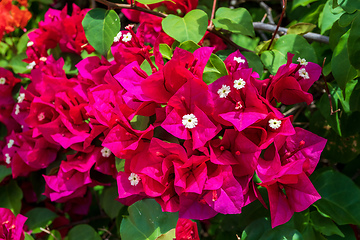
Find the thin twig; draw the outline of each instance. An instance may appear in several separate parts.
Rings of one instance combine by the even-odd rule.
[[[215,13],[216,5],[217,0],[213,0],[212,14],[211,15],[209,26],[210,28],[213,24],[212,21],[213,21]]]
[[[269,50],[277,33],[281,23],[285,14],[285,12],[287,5],[287,0],[282,0],[282,12],[276,28],[273,34],[269,45],[267,49],[268,50]]]
[[[311,32],[303,35],[304,38],[308,40],[329,44],[329,38],[328,36],[324,36],[316,33],[311,33]],[[277,26],[272,24],[257,22],[253,22],[254,29],[257,30],[261,30],[270,32],[274,32],[275,31]],[[279,27],[278,32],[281,35],[283,35],[287,33],[288,29],[283,27]]]
[[[272,10],[267,4],[262,1],[259,4],[261,7],[265,9],[267,16],[268,19],[270,24],[275,24],[274,20],[272,16]]]
[[[331,115],[333,115],[335,113],[340,111],[340,109],[338,109],[334,111],[333,112],[332,97],[329,90],[326,79],[323,73],[324,65],[325,65],[326,57],[325,57],[323,61],[321,74],[325,84],[325,90],[328,96],[330,105]]]

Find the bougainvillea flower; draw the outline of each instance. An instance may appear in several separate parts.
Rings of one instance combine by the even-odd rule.
[[[321,153],[325,147],[327,140],[319,136],[301,128],[296,127],[295,129],[296,133],[286,138],[284,145],[279,149],[279,153],[281,158],[281,162],[283,163],[294,161],[298,159],[306,159],[303,167],[304,172],[308,175],[312,174],[315,168],[319,161]]]
[[[259,159],[259,164],[257,170],[257,174],[262,182],[259,184],[267,189],[269,197],[271,217],[273,227],[283,224],[291,218],[294,212],[300,212],[308,208],[312,204],[320,198],[320,196],[306,175],[303,171],[303,167],[306,159],[300,159],[281,165],[280,157],[277,150],[276,145],[272,145],[266,151],[263,159]]]
[[[198,231],[197,224],[189,219],[187,219],[179,218],[177,222],[176,228],[175,231],[176,240],[200,240],[198,233]]]
[[[252,85],[250,81],[252,71],[249,69],[241,69],[234,72],[233,75],[223,76],[208,86],[214,103],[214,111],[213,115],[216,120],[224,125],[229,126],[233,125],[238,131],[241,131],[255,122],[266,117],[268,110],[266,106],[260,98],[256,90]]]
[[[308,105],[312,102],[313,98],[312,94],[308,93],[307,92],[314,82],[318,80],[320,76],[321,72],[321,67],[314,63],[303,61],[298,64],[293,64],[292,61],[294,54],[288,53],[288,58],[286,64],[280,67],[277,73],[271,80],[266,97],[273,104],[273,97],[279,102],[289,105],[301,102],[306,102]]]
[[[28,218],[24,216],[20,214],[19,214],[15,217],[11,210],[6,208],[0,208],[0,221],[1,225],[0,232],[0,239],[8,240],[24,240],[24,225],[27,219]]]
[[[204,36],[200,42],[199,41],[199,45],[203,46],[204,47],[213,47],[214,49],[213,51],[214,53],[221,50],[225,50],[227,47],[227,45],[225,44],[221,38],[214,34],[210,32],[206,32]]]

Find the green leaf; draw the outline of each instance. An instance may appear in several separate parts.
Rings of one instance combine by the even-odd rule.
[[[166,44],[159,44],[159,50],[162,55],[163,58],[170,60],[173,54],[173,52],[171,48]]]
[[[349,58],[351,65],[355,67],[356,69],[360,70],[360,57],[359,59],[360,53],[360,48],[359,44],[360,40],[360,15],[358,15],[354,20],[351,26],[348,39],[348,52]]]
[[[360,1],[356,0],[337,0],[339,6],[345,10],[346,12],[351,13],[355,12],[356,10],[360,10]]]
[[[259,56],[256,54],[252,52],[242,52],[243,55],[247,60],[249,67],[250,68],[251,68],[261,76],[263,74],[264,68],[264,67]]]
[[[101,238],[97,232],[89,225],[85,224],[81,224],[74,227],[69,231],[68,236],[68,240],[101,240]]]
[[[293,34],[288,34],[279,38],[273,46],[272,50],[263,52],[261,55],[261,60],[264,64],[267,69],[269,70],[271,74],[275,75],[278,69],[281,65],[286,64],[287,58],[287,53],[289,52],[295,54],[292,61],[296,61],[297,57],[304,58],[309,62],[313,62],[317,63],[317,58],[316,53],[312,46],[301,36]]]
[[[8,168],[4,165],[0,165],[0,184],[4,178],[12,174],[12,172],[11,168]]]
[[[337,235],[334,235],[327,237],[327,240],[357,240],[357,237],[356,237],[353,229],[348,225],[342,225],[344,226],[339,226],[340,229],[345,236],[344,238]]]
[[[356,17],[360,15],[360,12],[358,11],[355,12],[350,14],[349,13],[345,13],[340,17],[338,21],[340,26],[342,27],[346,27],[351,24]]]
[[[339,225],[349,224],[360,225],[360,191],[359,187],[355,185],[353,181],[342,173],[333,170],[329,170],[323,172],[312,179],[313,184],[318,192],[322,198],[313,204],[320,210],[320,211],[329,216]]]
[[[351,94],[349,101],[349,103],[351,111],[360,111],[360,94]],[[360,91],[360,81],[356,80],[356,84],[353,90],[354,93],[359,93]]]
[[[292,10],[293,10],[300,6],[306,6],[311,3],[314,2],[318,1],[316,0],[293,0],[292,6]]]
[[[228,74],[227,71],[226,67],[224,63],[217,55],[213,54],[211,54],[210,58],[205,67],[203,75],[203,81],[208,84],[210,84],[215,81],[219,78]]]
[[[146,200],[139,201],[132,205],[128,208],[129,216],[124,218],[121,223],[120,230],[121,235],[121,239],[126,240],[154,240],[162,234],[167,232],[175,227],[178,219],[178,214],[174,213],[162,212],[160,205],[156,201],[152,199],[144,199]]]
[[[15,56],[10,60],[9,64],[12,69],[14,73],[23,73],[28,72],[30,71],[26,68],[28,65],[28,63],[22,61],[22,60],[27,58],[26,52],[25,54],[24,52]]]
[[[30,235],[27,233],[25,233],[25,236],[24,240],[34,240],[34,238]]]
[[[38,207],[40,208],[34,208],[30,210],[30,211],[26,213],[26,217],[28,217],[26,224],[29,228],[31,230],[33,230],[33,233],[39,233],[41,232],[40,227],[45,228],[51,224],[52,222],[58,215],[52,211],[46,208],[42,208]]]
[[[352,66],[350,64],[348,52],[348,48],[347,44],[349,36],[349,31],[343,35],[334,50],[331,63],[332,71],[334,77],[338,84],[341,89],[345,88],[347,82],[355,78],[357,75],[356,69]]]
[[[182,18],[178,16],[170,14],[166,18],[162,20],[162,26],[165,33],[172,37],[176,40],[180,42],[184,42],[190,40],[191,40],[197,43],[201,40],[205,33],[207,29],[208,21],[208,17],[206,13],[198,9],[196,9],[189,12]]]
[[[337,45],[338,44],[340,39],[350,28],[350,26],[345,27],[341,27],[339,24],[339,21],[336,21],[333,25],[330,32],[329,40],[329,44],[332,50],[334,50]]]
[[[279,226],[268,230],[263,234],[259,240],[280,240],[278,239],[285,240],[303,240],[303,238],[301,234],[298,230],[290,228],[286,226],[282,225]]]
[[[194,41],[188,40],[190,41],[186,41],[182,43],[178,46],[180,48],[188,51],[192,53],[197,49],[201,47],[196,43]]]
[[[337,21],[344,12],[344,10],[340,7],[336,7],[334,10],[332,7],[332,1],[334,0],[328,0],[323,9],[323,12],[320,14],[319,19],[319,27],[321,30],[321,34],[323,34],[328,30],[330,30],[334,22]]]
[[[108,216],[113,219],[117,217],[120,210],[123,206],[120,202],[116,201],[116,199],[118,196],[117,186],[113,186],[109,188],[106,188],[100,196],[100,204],[103,209]]]
[[[136,114],[130,122],[131,125],[134,129],[142,131],[147,129],[149,125],[149,117],[145,116],[137,115]]]
[[[316,104],[321,114],[326,120],[327,122],[336,133],[340,136],[342,136],[340,124],[339,119],[339,112],[337,112],[331,115],[330,104],[327,94],[323,94],[323,95],[320,99]],[[338,103],[338,99],[336,98],[332,98],[332,103],[333,109],[334,111],[338,109],[339,104]],[[330,92],[332,96],[334,96],[337,90],[335,87],[331,92]],[[330,84],[327,85],[331,86]]]
[[[287,34],[292,34],[303,35],[307,33],[312,31],[312,30],[316,28],[316,25],[315,25],[311,23],[298,23],[294,25],[293,25],[288,28]]]
[[[342,237],[346,237],[344,235],[332,220],[323,216],[318,212],[316,211],[314,211],[310,213],[310,216],[314,229],[320,232],[324,235],[326,236],[330,236],[334,234],[338,235]]]
[[[238,45],[244,48],[251,50],[255,50],[259,43],[260,39],[259,37],[253,38],[240,34],[232,34],[231,37],[232,40]]]
[[[305,229],[301,233],[304,239],[309,240],[327,240],[320,232],[316,231],[312,225],[308,224]]]
[[[60,232],[56,230],[51,230],[51,231],[47,239],[48,240],[58,240],[62,239]]]
[[[213,22],[216,28],[221,28],[229,31],[235,33],[241,33],[241,34],[250,36],[254,37],[255,33],[252,22],[252,18],[250,14],[247,9],[243,8],[238,8],[232,9],[224,7],[220,7],[216,12],[215,16],[216,16]]]
[[[113,10],[108,10],[97,8],[89,11],[85,16],[82,22],[86,37],[91,46],[102,55],[106,55],[114,40],[114,37],[119,33],[120,29],[120,20],[118,14]]]
[[[242,233],[241,238],[241,240],[257,240],[261,237],[263,233],[270,229],[271,229],[271,225],[270,221],[266,218],[261,218],[254,221],[246,227]]]
[[[116,168],[118,172],[123,171],[124,171],[125,159],[122,159],[115,157],[115,160]]]
[[[175,239],[176,235],[175,237],[175,228],[170,230],[166,233],[161,235],[157,238],[155,239],[158,240],[171,240]]]
[[[21,201],[23,197],[23,193],[21,189],[17,184],[16,181],[12,180],[9,184],[0,187],[0,207],[9,209],[16,215],[20,213],[21,207]]]

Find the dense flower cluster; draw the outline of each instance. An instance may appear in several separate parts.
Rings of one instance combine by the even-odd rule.
[[[0,208],[0,225],[1,223],[0,232],[0,239],[9,240],[24,240],[25,236],[24,235],[23,228],[24,224],[27,219],[26,217],[20,214],[19,214],[15,217],[11,210],[4,208]]]
[[[290,219],[294,212],[303,211],[320,197],[308,178],[317,165],[326,140],[306,130],[292,127],[292,116],[284,116],[276,107],[277,102],[288,104],[303,102],[311,103],[312,97],[307,91],[320,75],[321,67],[300,58],[298,64],[292,63],[293,54],[288,54],[288,63],[281,67],[276,75],[264,80],[259,80],[259,75],[250,68],[246,59],[239,51],[230,54],[224,61],[228,74],[212,81],[210,85],[204,83],[203,72],[215,47],[201,47],[192,53],[175,47],[172,58],[166,62],[160,53],[159,44],[171,44],[174,40],[161,31],[148,31],[150,23],[142,22],[136,35],[131,25],[117,35],[111,50],[115,60],[110,61],[96,57],[88,57],[77,64],[79,73],[76,77],[68,78],[63,69],[64,61],[47,55],[47,49],[59,46],[64,51],[79,53],[83,50],[92,51],[81,29],[81,20],[86,10],[75,9],[72,17],[65,15],[66,11],[49,10],[39,28],[29,34],[28,63],[35,62],[28,77],[32,82],[25,88],[21,87],[16,104],[12,97],[12,90],[20,80],[4,69],[0,69],[0,86],[2,111],[0,121],[4,123],[9,131],[1,155],[3,163],[12,168],[13,177],[26,176],[31,172],[46,168],[54,161],[59,161],[59,168],[44,176],[46,183],[45,194],[50,200],[70,204],[86,194],[88,187],[102,184],[90,173],[97,172],[116,178],[120,202],[129,205],[143,198],[154,198],[161,206],[163,211],[179,213],[180,218],[203,219],[211,218],[217,214],[240,214],[243,207],[257,199],[263,202],[254,179],[255,173],[269,193],[270,209],[273,227],[284,223]],[[124,170],[118,172],[115,167],[115,157],[125,161]],[[144,44],[145,41],[153,43],[154,49]]]

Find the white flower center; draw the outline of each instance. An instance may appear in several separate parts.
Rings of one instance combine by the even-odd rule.
[[[107,157],[106,158],[110,157],[111,153],[110,149],[109,149],[105,147],[101,150],[101,152],[103,157]]]
[[[309,75],[305,68],[301,68],[300,70],[299,68],[298,74],[299,72],[299,76],[305,79],[309,79]]]
[[[22,103],[25,98],[25,93],[20,93],[18,97],[17,96],[18,103]]]
[[[225,85],[221,85],[223,86],[216,92],[218,93],[220,98],[226,98],[230,92],[231,90],[230,91],[230,86]]]
[[[130,182],[132,186],[136,186],[139,182],[141,180],[139,176],[137,174],[133,173],[131,173],[129,177],[128,178],[128,179]]]
[[[119,42],[122,35],[122,34],[121,30],[114,38],[114,42]]]
[[[131,33],[129,32],[125,34],[124,33],[122,41],[126,42],[131,41],[132,37]]]
[[[3,85],[6,83],[6,79],[4,77],[0,77],[0,84]]]
[[[242,78],[239,79],[234,81],[234,88],[239,90],[240,89],[244,88],[246,83]]]
[[[195,115],[191,113],[192,114],[187,114],[182,117],[182,123],[185,127],[186,128],[191,129],[195,127],[198,123],[198,120]]]
[[[43,121],[45,119],[45,115],[44,112],[41,112],[38,116],[38,120],[41,121]]]
[[[42,57],[41,56],[40,61],[45,62],[46,62],[47,58],[46,57]]]
[[[242,108],[243,107],[240,101],[236,103],[235,109],[238,110]]]
[[[10,139],[7,145],[8,148],[10,149],[13,145],[14,144],[14,140],[12,139]]]
[[[20,107],[18,103],[15,107],[15,115],[18,115],[20,112]]]
[[[29,66],[26,66],[27,69],[32,70],[36,65],[35,61],[32,61],[32,62],[27,65]]]
[[[11,158],[8,152],[7,154],[6,152],[5,157],[5,162],[8,164],[12,163],[11,162]]]
[[[281,124],[281,120],[275,119],[270,119],[268,122],[270,127],[274,129],[276,129],[280,128]]]
[[[305,60],[307,59],[302,58],[302,59],[299,57],[298,56],[297,63],[298,61],[300,65],[305,66],[309,63]]]
[[[27,47],[29,47],[33,46],[34,42],[30,41],[27,43]]]
[[[245,59],[243,59],[240,57],[234,57],[234,61],[236,61],[238,63],[245,63]]]

